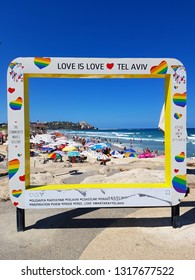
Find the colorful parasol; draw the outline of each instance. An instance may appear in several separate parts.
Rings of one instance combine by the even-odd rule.
[[[62,159],[62,156],[58,153],[52,153],[48,155],[48,158],[51,159]]]
[[[73,157],[80,156],[80,153],[77,151],[71,151],[67,153],[68,158],[69,157]]]
[[[67,146],[63,148],[62,151],[66,152],[70,151],[74,151],[78,149],[74,146]]]

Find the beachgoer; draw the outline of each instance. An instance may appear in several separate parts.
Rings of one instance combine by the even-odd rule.
[[[3,144],[3,134],[4,133],[0,132],[0,144]]]
[[[145,153],[148,154],[152,152],[148,149],[150,148],[146,148]]]

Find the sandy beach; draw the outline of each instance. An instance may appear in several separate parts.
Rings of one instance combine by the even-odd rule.
[[[44,163],[44,159],[47,158],[47,154],[40,154],[35,157],[31,157],[31,175],[30,179],[33,186],[40,185],[47,185],[51,183],[54,184],[59,184],[74,183],[78,184],[87,183],[108,183],[117,182],[121,183],[126,182],[163,182],[164,178],[164,159],[162,158],[143,159],[131,158],[113,158],[105,165],[101,165],[100,162],[93,158],[90,158],[81,163],[70,163],[66,155],[63,156],[63,162],[54,162],[52,159]],[[7,176],[2,176],[1,179],[0,200],[5,200],[9,199],[8,188],[8,180]],[[1,173],[7,172],[7,163],[5,160],[1,165]],[[6,154],[6,146],[0,146],[0,153],[7,155]],[[159,171],[154,173],[154,170]],[[139,175],[141,171],[142,176]]]
[[[70,183],[68,184],[101,183],[133,183],[131,182],[140,183],[153,183],[164,182],[165,178],[165,160],[163,157],[145,158],[140,159],[132,157],[118,158],[110,156],[108,162],[104,165],[94,157],[87,157],[87,159],[82,162],[73,163],[69,161],[66,152],[62,157],[63,161],[46,160],[48,157],[48,153],[43,153],[39,152],[36,156],[30,158],[30,164],[31,172],[30,181],[32,186],[54,184],[63,184]],[[5,201],[9,199],[8,186],[8,176],[1,176],[0,200]],[[194,187],[195,185],[194,174],[187,174],[187,182],[189,187]],[[4,160],[0,165],[1,174],[7,174],[7,160]],[[189,171],[195,168],[195,159],[187,159],[187,167]],[[0,145],[0,153],[7,156],[6,145]]]
[[[0,180],[1,186],[0,190],[1,212],[1,222],[10,221],[5,227],[1,226],[0,234],[4,244],[0,254],[1,259],[107,259],[195,259],[195,218],[194,214],[195,200],[195,174],[187,174],[187,182],[190,189],[190,194],[186,197],[182,203],[181,212],[181,227],[177,229],[172,228],[170,222],[170,209],[166,207],[152,208],[97,209],[86,212],[84,208],[80,210],[82,227],[79,220],[71,221],[69,226],[59,225],[64,222],[60,219],[63,215],[69,217],[76,209],[66,209],[62,214],[62,210],[55,209],[39,210],[29,210],[26,226],[27,230],[19,235],[16,231],[14,208],[9,201],[7,169],[7,164],[6,160],[0,164],[1,175]],[[50,160],[44,163],[47,154],[40,153],[37,157],[31,157],[31,184],[35,185],[40,184],[46,185],[52,182],[54,184],[72,183],[119,182],[162,182],[164,179],[164,158],[158,157],[146,159],[130,158],[113,158],[104,165],[92,158],[81,163],[73,163],[69,162],[67,156],[63,156],[63,162]],[[68,238],[77,244],[77,250],[74,245],[65,252],[52,253],[52,249],[47,252],[46,248],[60,248],[61,245],[67,248],[67,244],[64,243],[64,228]],[[187,159],[187,169],[193,171],[195,168],[195,163],[194,159]],[[6,155],[6,145],[0,145],[0,153]],[[25,245],[32,250],[27,252],[21,249]],[[16,244],[14,240],[17,235],[19,238]],[[183,248],[181,251],[181,244],[183,244]],[[102,222],[98,219],[102,217]],[[85,228],[85,234],[82,233]],[[114,243],[109,240],[115,240]],[[93,228],[90,224],[94,224]],[[44,240],[41,236],[45,236]]]

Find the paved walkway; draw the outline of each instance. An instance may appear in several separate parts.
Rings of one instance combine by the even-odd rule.
[[[190,195],[181,203],[181,227],[177,229],[171,228],[171,208],[116,208],[108,209],[104,208],[100,209],[65,209],[25,210],[26,218],[26,230],[23,232],[16,232],[16,217],[15,208],[10,201],[0,203],[0,238],[1,242],[0,251],[0,260],[6,259],[10,260],[15,259],[65,259],[75,260],[79,259],[90,260],[107,259],[105,260],[142,259],[195,259],[195,188],[192,188]]]

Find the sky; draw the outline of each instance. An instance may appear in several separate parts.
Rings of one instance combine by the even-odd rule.
[[[187,127],[195,127],[195,66],[195,16],[195,1],[167,0],[162,1],[150,0],[122,0],[118,1],[108,0],[59,0],[51,1],[41,0],[27,1],[23,0],[17,1],[11,0],[9,1],[1,1],[0,18],[0,113],[0,123],[7,122],[7,83],[6,78],[8,65],[14,58],[21,57],[82,57],[117,58],[177,58],[185,65],[187,73]],[[99,128],[157,128],[164,97],[164,79],[61,79],[31,78],[29,83],[30,115],[30,121],[70,121],[74,122],[85,121]]]

